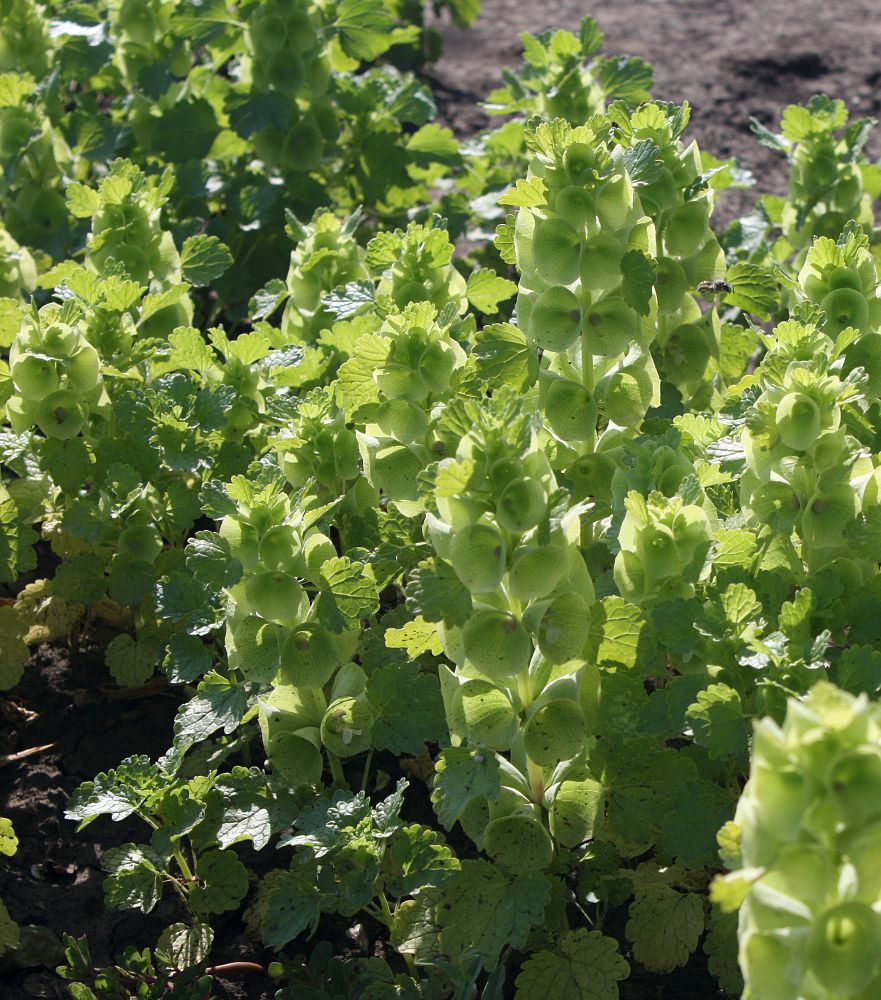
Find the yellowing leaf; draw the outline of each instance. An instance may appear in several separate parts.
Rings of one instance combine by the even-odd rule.
[[[18,846],[18,840],[13,828],[12,823],[8,818],[0,817],[0,854],[8,856],[14,855]]]
[[[417,615],[414,619],[401,628],[388,628],[385,633],[385,643],[388,648],[405,649],[410,659],[415,659],[424,652],[428,652],[435,656],[439,656],[443,651],[443,646],[437,633],[437,627],[435,623],[426,622],[422,617]]]
[[[528,179],[519,179],[516,184],[500,196],[498,204],[521,207],[540,207],[546,203],[546,186],[542,178],[535,177]]]

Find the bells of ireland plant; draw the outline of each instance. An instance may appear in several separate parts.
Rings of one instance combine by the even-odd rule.
[[[426,501],[425,534],[435,554],[417,567],[407,591],[408,606],[437,621],[437,609],[431,606],[432,589],[443,587],[461,611],[453,621],[440,621],[438,634],[451,667],[439,666],[441,689],[453,749],[443,752],[439,770],[459,767],[467,755],[492,755],[503,777],[500,794],[474,801],[462,823],[471,838],[500,865],[546,869],[559,846],[570,847],[592,835],[598,796],[578,796],[580,786],[566,785],[559,772],[565,761],[583,761],[590,735],[577,692],[595,593],[580,546],[581,531],[578,507],[565,502],[541,442],[541,421],[520,396],[502,388],[489,400],[453,400],[438,424],[457,428],[461,436],[454,454],[441,460],[427,475],[434,488]],[[438,780],[436,800],[441,817],[446,814],[443,779]],[[556,803],[558,836],[548,834],[549,816]]]
[[[369,278],[364,261],[364,251],[353,236],[358,223],[357,213],[343,220],[327,209],[318,209],[309,224],[297,224],[296,232],[297,244],[292,252],[286,282],[289,295],[281,320],[281,329],[286,342],[313,343],[322,331],[331,328],[336,317],[326,311],[322,303],[322,296],[336,287]],[[290,229],[294,229],[294,222],[289,222]]]
[[[60,307],[54,303],[42,307],[39,313],[26,315],[19,332],[10,348],[9,363],[10,375],[15,391],[7,403],[7,413],[11,426],[19,433],[36,426],[45,437],[63,440],[75,437],[84,430],[91,414],[100,410],[107,402],[97,351],[87,341],[79,323],[69,324],[59,320]]]
[[[608,429],[612,435],[638,426],[649,407],[659,402],[659,380],[649,348],[655,332],[653,317],[657,307],[653,290],[656,250],[655,231],[629,173],[629,160],[621,148],[608,152],[606,119],[596,116],[589,124],[573,128],[561,118],[527,130],[527,143],[534,154],[526,177],[502,197],[502,203],[519,207],[512,231],[515,261],[521,273],[517,303],[517,320],[532,346],[542,351],[538,398],[549,430],[560,443],[563,462],[602,448],[602,434]]]
[[[658,250],[654,280],[657,304],[652,352],[662,377],[689,399],[702,390],[706,396],[707,387],[719,368],[721,325],[714,305],[703,311],[698,301],[700,283],[724,279],[726,268],[723,252],[709,222],[713,208],[714,190],[701,153],[695,142],[685,143],[682,137],[690,118],[690,107],[645,102],[632,112],[617,102],[608,111],[617,124],[612,136],[630,158],[649,142],[658,148],[655,161],[638,188],[641,207],[653,223]]]
[[[878,296],[878,279],[876,263],[869,246],[869,240],[861,226],[849,223],[842,233],[830,238],[825,236],[816,238],[808,251],[798,276],[800,291],[825,314],[821,329],[833,342],[845,329],[852,328],[860,336],[854,339],[854,345],[867,334],[878,334],[881,329],[881,300]],[[857,366],[852,361],[845,366],[849,369]]]
[[[33,292],[36,283],[37,271],[33,258],[27,248],[20,246],[5,229],[0,226],[0,297],[20,299],[23,294]]]
[[[805,106],[789,105],[783,112],[779,147],[785,151],[790,163],[789,193],[782,207],[776,211],[774,221],[781,225],[784,234],[773,249],[778,260],[795,259],[797,266],[803,263],[805,252],[815,237],[836,238],[848,221],[852,220],[871,229],[874,225],[872,206],[874,178],[868,176],[873,169],[863,150],[870,131],[848,122],[848,112],[844,101],[816,94]]]
[[[619,535],[621,547],[614,564],[614,578],[621,594],[625,599],[638,604],[646,604],[675,597],[690,597],[704,567],[714,528],[712,510],[708,513],[707,506],[685,503],[679,495],[669,498],[655,490],[646,498],[636,491],[630,491],[624,503],[626,512]]]
[[[728,912],[739,908],[739,961],[745,983],[744,997],[754,1000],[818,1000],[835,997],[867,999],[881,995],[881,710],[864,695],[856,697],[822,681],[801,699],[790,699],[782,726],[767,718],[755,724],[751,771],[733,820],[719,837],[728,846],[723,855],[733,871],[714,880],[711,897]]]

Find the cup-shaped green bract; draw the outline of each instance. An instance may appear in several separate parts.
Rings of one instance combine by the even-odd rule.
[[[567,474],[573,484],[575,498],[594,499],[609,502],[612,496],[612,481],[616,468],[615,462],[607,455],[596,452],[580,456],[567,470]]]
[[[563,187],[557,194],[554,203],[555,212],[563,219],[567,220],[569,224],[581,231],[591,228],[595,228],[596,220],[596,209],[594,197],[590,191],[583,187],[574,185]]]
[[[303,554],[306,564],[306,572],[310,581],[317,582],[320,576],[321,565],[328,560],[337,556],[337,551],[331,539],[326,535],[320,532],[315,532],[306,538],[303,545]]]
[[[704,200],[689,201],[676,208],[667,216],[663,230],[664,245],[669,255],[680,258],[689,257],[698,252],[710,234],[708,228],[708,207]]]
[[[572,759],[583,750],[587,733],[584,715],[580,703],[568,698],[557,698],[541,706],[527,721],[523,729],[524,748],[531,759],[543,767],[555,767],[559,762]]]
[[[822,986],[833,996],[855,996],[875,979],[881,969],[881,918],[870,905],[860,902],[845,902],[829,909],[814,923],[807,946],[807,957],[810,970]]]
[[[705,509],[695,504],[689,504],[684,506],[677,511],[672,520],[671,526],[674,539],[681,553],[685,555],[686,561],[690,559],[696,550],[709,545],[712,537],[710,524]]]
[[[569,285],[577,279],[579,274],[579,261],[580,239],[575,229],[562,218],[536,219],[533,237],[533,254],[536,268],[540,276],[549,283],[557,285]]]
[[[525,602],[544,597],[551,593],[567,569],[566,553],[557,545],[520,547],[513,555],[508,575],[508,583],[511,595],[518,601]]]
[[[791,957],[784,940],[771,934],[752,933],[746,936],[740,936],[739,960],[747,988],[752,990],[754,985],[759,991],[764,987],[775,991],[772,995],[775,1000],[799,1000],[799,990],[790,973]]]
[[[418,359],[418,373],[427,392],[441,394],[449,391],[451,379],[457,360],[454,350],[450,345],[441,340],[435,339],[428,342]]]
[[[542,616],[538,627],[537,644],[541,654],[553,663],[563,663],[580,655],[588,635],[590,624],[590,607],[578,591],[568,591],[554,597]]]
[[[547,496],[541,483],[529,476],[521,476],[510,481],[496,500],[496,516],[499,524],[504,530],[519,534],[528,531],[537,525],[547,512]]]
[[[287,130],[282,143],[280,161],[281,169],[296,172],[306,172],[316,169],[321,162],[324,146],[323,136],[313,116],[305,114]]]
[[[485,523],[475,523],[465,525],[453,534],[450,544],[450,560],[457,575],[469,590],[474,593],[482,593],[495,590],[501,582],[506,569],[506,551],[504,538],[501,533],[495,526]]]
[[[11,374],[13,383],[23,398],[29,401],[39,401],[59,389],[60,383],[57,363],[54,359],[34,354],[19,354],[11,366]]]
[[[391,444],[378,449],[370,462],[369,477],[373,486],[393,500],[415,500],[418,494],[417,477],[424,467],[425,463],[416,452],[404,445]]]
[[[258,549],[258,553],[261,564],[268,569],[273,570],[279,569],[289,572],[294,572],[300,560],[301,550],[299,532],[291,525],[282,524],[270,527],[260,538]]]
[[[413,403],[403,399],[395,399],[384,402],[380,407],[375,417],[375,421],[385,435],[398,441],[410,443],[421,439],[428,431],[428,418],[423,408]]]
[[[318,40],[316,32],[308,9],[301,9],[291,11],[288,16],[288,23],[287,30],[292,44],[300,53],[308,53],[314,48]]]
[[[609,420],[621,427],[637,427],[644,416],[651,403],[653,392],[653,386],[651,377],[644,367],[634,364],[620,369],[613,373],[606,385],[603,398],[605,410]]]
[[[564,780],[559,786],[554,797],[549,814],[550,829],[554,839],[564,847],[574,848],[593,838],[602,819],[603,797],[603,786],[598,782],[589,778],[578,780]]]
[[[755,903],[758,908],[774,909],[774,895],[778,893],[791,899],[797,899],[816,912],[825,908],[829,899],[835,896],[838,877],[835,861],[819,844],[807,842],[801,843],[797,842],[783,847],[772,866],[762,877],[762,888],[769,888],[773,891]]]
[[[582,286],[592,292],[605,292],[617,287],[621,282],[621,265],[624,249],[614,234],[599,232],[585,242],[581,250],[580,265],[580,274]]]
[[[509,612],[487,609],[478,611],[472,615],[463,627],[461,636],[466,659],[479,671],[492,679],[503,680],[510,678],[525,670],[532,656],[533,646],[528,634],[519,620]]]
[[[711,349],[706,328],[693,323],[687,323],[676,326],[664,343],[662,359],[663,370],[668,379],[675,384],[685,384],[701,379],[706,371],[711,355]]]
[[[283,571],[275,570],[257,573],[246,578],[244,589],[249,609],[266,620],[287,624],[295,622],[301,615],[304,598],[304,591],[295,577]]]
[[[499,864],[514,871],[537,871],[546,869],[553,860],[553,843],[546,829],[538,819],[526,813],[516,813],[491,820],[484,831],[484,851]]]
[[[255,527],[248,522],[231,515],[222,520],[219,527],[219,533],[230,547],[230,555],[241,563],[245,572],[251,572],[257,569],[259,562],[259,536]]]
[[[34,411],[34,421],[46,437],[55,439],[66,440],[77,436],[84,428],[89,415],[89,408],[82,400],[78,393],[71,390],[61,389],[49,394],[39,401]]]
[[[810,448],[819,435],[822,427],[822,423],[820,411],[815,401],[804,392],[790,392],[785,395],[779,403],[776,415],[777,430],[783,443],[786,447],[795,451],[804,451]]]
[[[117,551],[120,555],[133,560],[153,564],[163,548],[163,541],[156,528],[151,525],[135,525],[127,526],[121,533],[117,542]]]
[[[609,295],[589,305],[583,320],[587,338],[587,347],[590,354],[595,356],[612,357],[624,353],[639,339],[640,323],[637,313],[619,297],[615,295]]]
[[[834,546],[840,543],[842,530],[858,513],[858,500],[855,490],[849,482],[833,479],[827,483],[819,483],[816,491],[808,500],[801,517],[800,532],[805,544],[817,548]]]
[[[582,326],[581,303],[577,296],[567,288],[558,286],[548,289],[540,294],[532,305],[526,325],[528,335],[539,348],[552,351],[566,351],[580,336]]]
[[[636,551],[648,579],[658,580],[675,576],[680,572],[681,560],[672,530],[665,525],[658,524],[645,526],[637,535]]]
[[[624,172],[611,176],[596,192],[595,202],[597,215],[602,228],[608,231],[616,231],[625,226],[631,219],[634,209],[634,190],[628,174]]]
[[[67,359],[66,370],[68,387],[75,391],[86,394],[100,383],[100,359],[97,351],[91,345],[85,344]]]
[[[287,632],[280,649],[280,675],[282,683],[298,686],[313,688],[323,687],[331,678],[342,662],[335,636],[319,624],[311,622],[301,624]]]
[[[683,303],[683,299],[688,289],[688,282],[685,271],[680,263],[668,257],[660,257],[658,261],[658,266],[655,285],[659,311],[665,315],[670,315],[678,311]]]
[[[271,736],[266,747],[267,757],[273,770],[282,776],[289,787],[295,789],[305,785],[317,785],[320,781],[323,769],[323,762],[320,749],[311,740],[297,732],[278,732]]]
[[[366,698],[346,696],[336,699],[329,705],[321,723],[320,731],[322,744],[331,752],[341,757],[354,756],[367,750],[371,745],[371,733],[375,718],[374,711]]]
[[[853,826],[861,826],[881,816],[881,748],[869,745],[850,750],[838,757],[830,767],[827,777],[831,795],[846,824]]]
[[[265,684],[272,682],[278,672],[282,643],[286,634],[284,627],[254,615],[248,615],[234,627],[235,654],[234,663],[247,680]]]
[[[679,195],[678,186],[671,170],[665,167],[660,170],[658,177],[648,184],[640,188],[640,199],[645,211],[656,217],[661,211],[675,209]]]
[[[593,146],[585,142],[575,142],[571,143],[566,149],[563,158],[563,166],[570,180],[575,184],[584,184],[590,180],[597,166],[597,151]]]
[[[468,742],[472,745],[492,750],[505,750],[510,748],[517,734],[518,728],[518,718],[508,695],[489,681],[474,679],[465,682],[460,689],[461,709],[467,732]]]
[[[828,293],[820,303],[820,308],[826,313],[826,322],[823,328],[826,333],[834,339],[844,329],[852,327],[860,331],[865,329],[869,320],[870,312],[866,298],[861,292],[854,289],[845,287],[836,289]]]
[[[544,409],[546,419],[553,432],[565,441],[583,441],[591,439],[596,434],[597,406],[593,393],[579,383],[563,378],[555,378],[550,382],[545,396]]]
[[[280,52],[285,48],[288,38],[288,19],[275,5],[264,8],[258,8],[250,17],[248,21],[248,28],[251,39],[257,52],[261,54]]]
[[[291,97],[295,97],[304,84],[306,71],[303,58],[296,52],[289,49],[283,51],[268,53],[263,57],[254,61],[252,70],[255,84],[261,89],[274,89]]]

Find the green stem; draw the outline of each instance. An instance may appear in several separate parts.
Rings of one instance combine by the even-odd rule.
[[[581,340],[581,353],[582,385],[593,395],[595,388],[595,375],[593,363],[593,357],[589,342],[589,336],[587,328],[587,308],[583,308],[583,316]],[[583,444],[583,451],[587,454],[594,453],[596,442],[596,429],[592,427],[590,436]]]
[[[583,322],[582,328],[581,341],[581,351],[582,381],[583,386],[590,391],[593,392],[595,385],[593,365],[593,356],[590,348],[588,331]]]
[[[390,930],[393,924],[394,918],[389,903],[384,890],[381,890],[378,895],[382,913],[382,921]]]
[[[537,804],[542,804],[545,788],[544,774],[542,767],[531,759],[524,751],[527,763],[527,771],[533,802]],[[531,680],[528,669],[517,675],[517,686],[518,694],[524,710],[530,705],[533,700]]]
[[[342,767],[340,759],[338,756],[328,750],[326,751],[331,773],[335,783],[343,787],[349,787]]]
[[[173,850],[173,854],[186,881],[191,884],[195,881],[194,876],[190,867],[184,856],[180,846],[176,845]]]
[[[362,793],[366,793],[372,759],[374,751],[374,747],[370,747],[366,759],[361,781],[360,790]]]

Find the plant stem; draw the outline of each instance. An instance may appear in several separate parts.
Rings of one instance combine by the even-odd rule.
[[[526,754],[527,772],[533,800],[537,804],[541,804],[544,795],[545,787],[543,769]],[[531,680],[528,669],[521,672],[517,677],[517,691],[524,711],[533,700]]]
[[[179,845],[176,845],[173,850],[174,856],[185,879],[189,883],[193,883],[195,879],[191,869]]]
[[[368,751],[362,776],[360,790],[362,793],[366,793],[367,786],[374,750],[371,746]]]
[[[335,783],[343,787],[349,787],[342,767],[341,761],[338,756],[330,751],[326,751],[331,773]]]
[[[379,900],[382,912],[382,921],[390,930],[395,919],[394,918],[390,906],[384,890],[381,890],[378,895]]]

